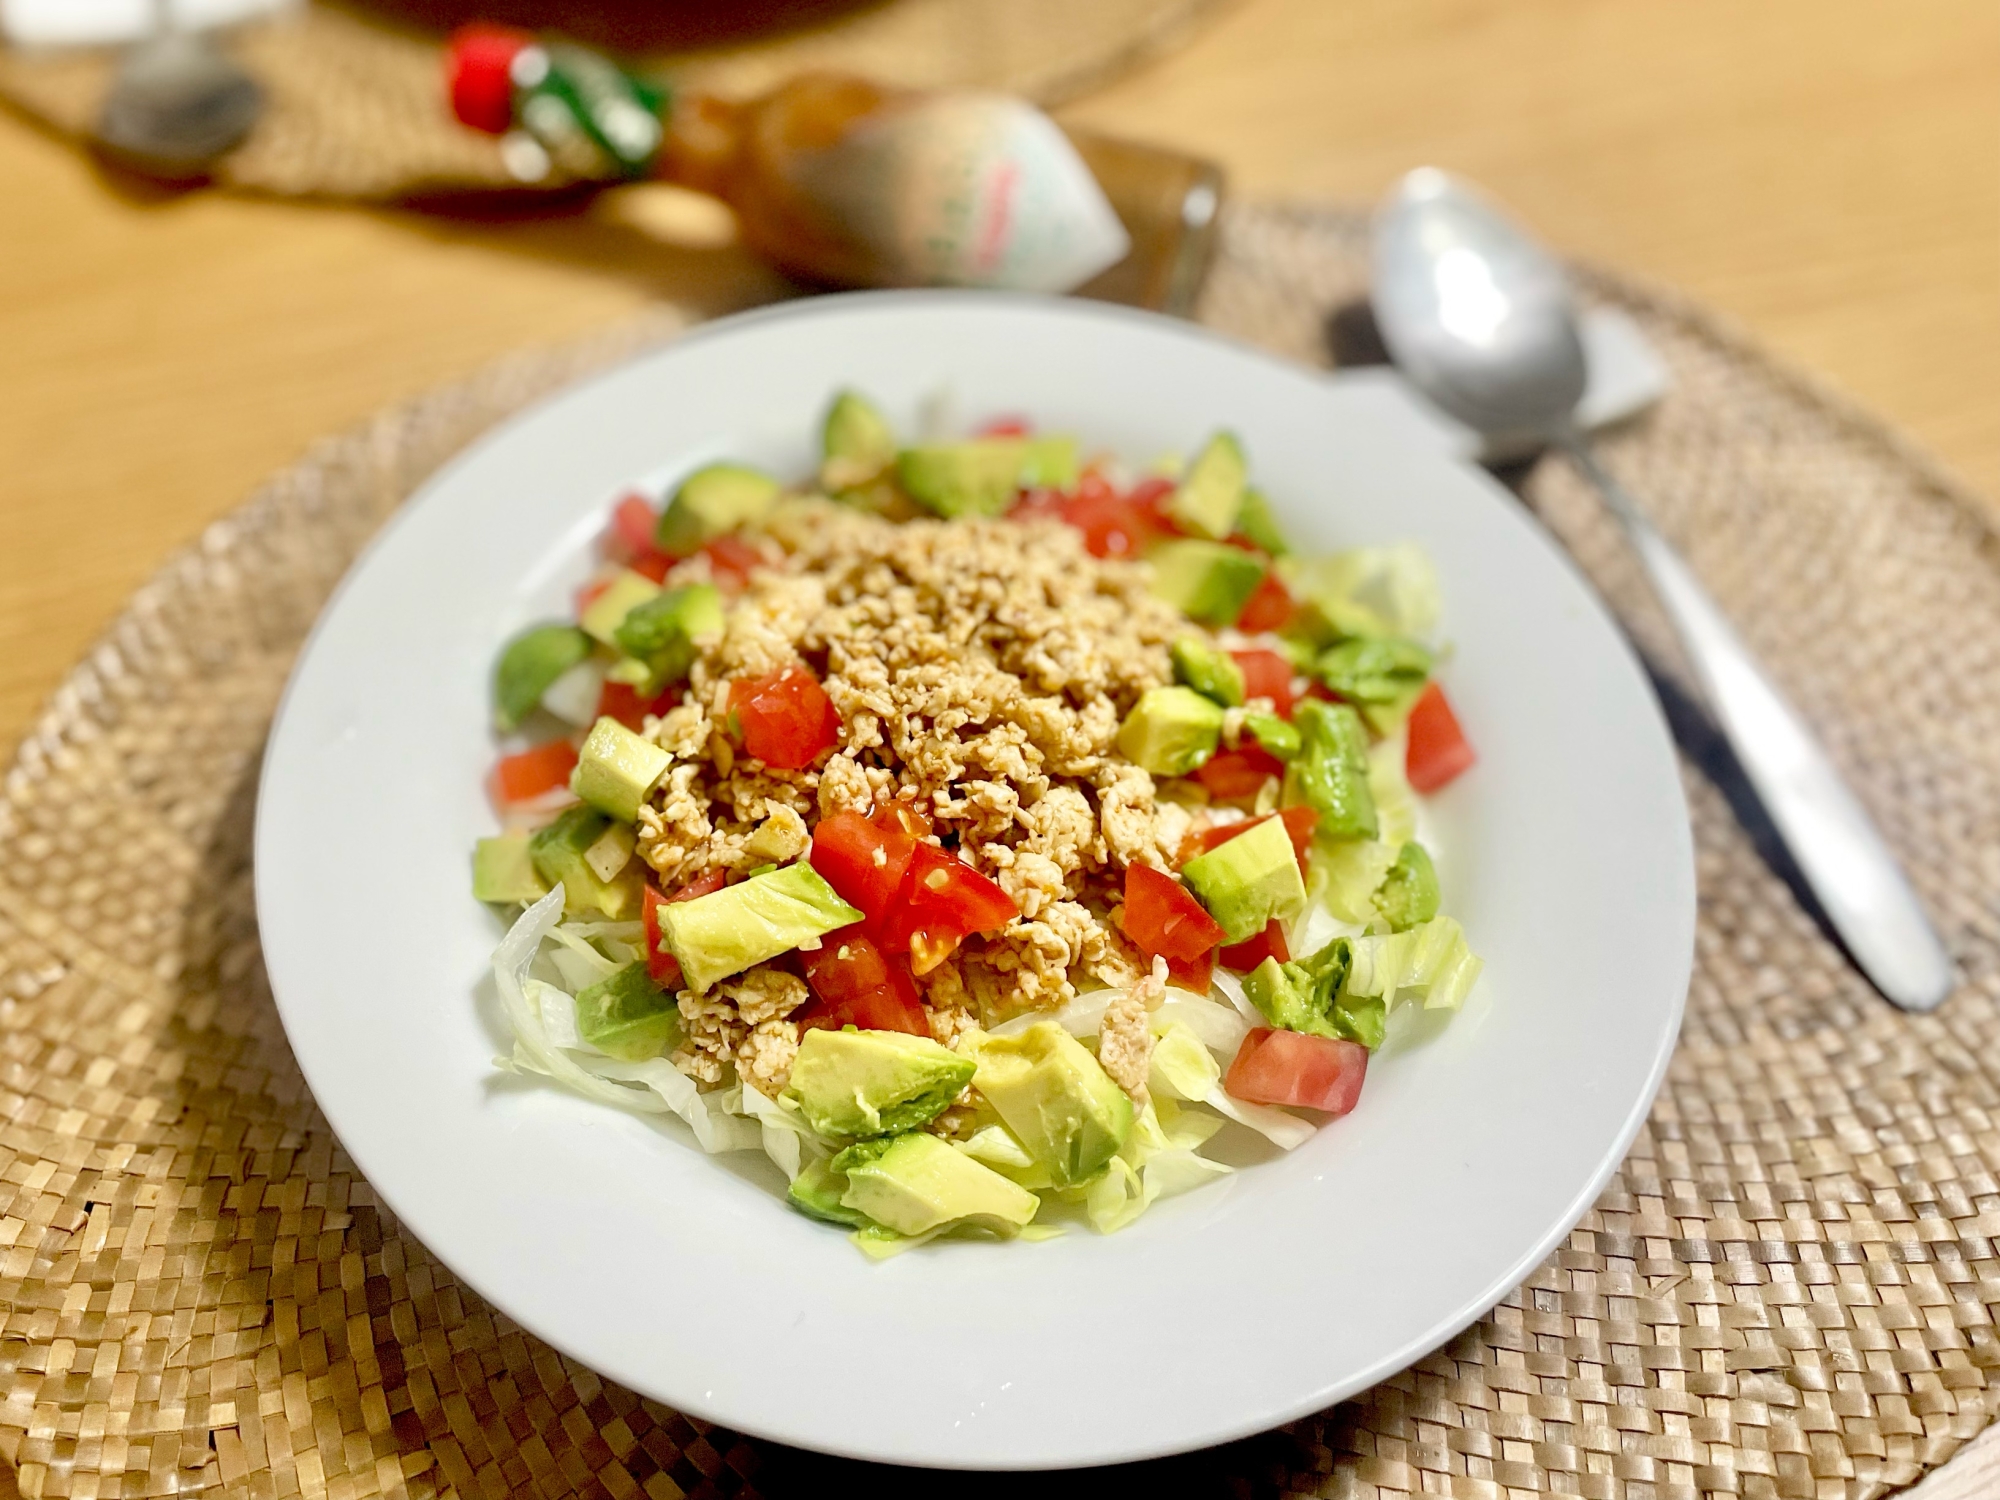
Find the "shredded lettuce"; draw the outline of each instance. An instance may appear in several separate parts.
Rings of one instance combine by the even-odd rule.
[[[1448,916],[1438,916],[1400,933],[1352,939],[1350,963],[1343,987],[1352,995],[1382,997],[1390,1006],[1403,999],[1420,999],[1426,1009],[1457,1009],[1479,976],[1484,963],[1470,950],[1458,921]]]
[[[814,1156],[832,1155],[832,1144],[817,1136],[794,1106],[787,1101],[771,1099],[749,1084],[740,1084],[740,1112],[759,1125],[759,1143],[766,1154],[785,1175],[788,1182],[797,1177],[803,1169],[809,1153]]]
[[[1101,988],[1080,994],[1053,1013],[1045,1011],[1030,1011],[1014,1017],[993,1027],[988,1034],[997,1037],[1006,1037],[1020,1034],[1039,1022],[1053,1020],[1073,1036],[1081,1038],[1095,1036],[1100,1030],[1103,1012],[1118,991],[1111,988]]]
[[[1230,1166],[1198,1156],[1194,1147],[1207,1137],[1174,1136],[1165,1128],[1155,1107],[1150,1103],[1140,1113],[1124,1146],[1105,1168],[1085,1185],[1084,1202],[1086,1216],[1099,1232],[1109,1234],[1128,1226],[1158,1199],[1195,1187],[1215,1176],[1229,1174]]]
[[[1156,1016],[1153,1025],[1156,1039],[1150,1059],[1148,1089],[1151,1094],[1170,1100],[1200,1101],[1206,1098],[1220,1082],[1221,1070],[1204,1041],[1190,1026],[1178,1020],[1162,1020]]]
[[[1367,776],[1377,815],[1379,839],[1393,849],[1417,836],[1418,802],[1406,776],[1407,732],[1400,732],[1372,746],[1368,754]]]
[[[1018,1138],[1001,1123],[996,1122],[981,1127],[964,1141],[955,1143],[961,1151],[1032,1192],[1053,1186],[1048,1170],[1037,1163]]]
[[[1236,1100],[1219,1085],[1202,1103],[1236,1122],[1254,1130],[1282,1149],[1291,1150],[1313,1137],[1317,1129],[1315,1124],[1275,1107]]]
[[[1310,604],[1330,633],[1340,636],[1402,636],[1428,640],[1436,628],[1441,611],[1441,596],[1433,564],[1422,548],[1410,542],[1391,546],[1353,549],[1310,562],[1296,570],[1294,594]]]
[[[1193,1033],[1211,1052],[1233,1058],[1251,1024],[1233,1005],[1226,1005],[1205,997],[1196,997],[1186,991],[1170,988],[1160,1007],[1154,1013],[1154,1029],[1171,1024],[1178,1024]]]
[[[581,1036],[576,1023],[576,1007],[573,995],[541,980],[528,978],[523,986],[530,1003],[541,1021],[550,1045],[576,1051],[596,1051]]]
[[[565,670],[541,695],[541,706],[567,723],[586,728],[595,722],[603,684],[604,670],[594,659],[586,659]]]

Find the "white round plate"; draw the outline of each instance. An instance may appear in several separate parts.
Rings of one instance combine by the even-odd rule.
[[[1524,1277],[1586,1210],[1640,1125],[1672,1049],[1689,972],[1694,910],[1690,833],[1674,759],[1656,702],[1624,640],[1566,558],[1502,488],[1423,445],[1381,397],[1167,319],[1086,302],[905,292],[818,299],[715,323],[547,402],[488,435],[430,481],[365,553],[318,624],[285,694],[264,767],[255,844],[262,941],[284,1026],[319,1104],[355,1162],[399,1220],[480,1295],[538,1336],[629,1388],[733,1429],[812,1449],[883,1461],[972,1468],[1047,1468],[1143,1458],[1233,1439],[1319,1409],[1401,1369],[1471,1322]],[[786,1207],[762,1157],[708,1158],[680,1131],[498,1073],[488,960],[502,928],[468,893],[470,846],[494,826],[481,783],[493,757],[486,684],[497,645],[529,619],[562,612],[618,492],[727,454],[791,475],[809,472],[828,395],[851,383],[909,428],[942,401],[958,425],[1014,413],[1137,461],[1233,427],[1299,551],[1414,539],[1436,560],[1454,649],[1444,676],[1480,762],[1432,803],[1447,901],[1488,966],[1466,1010],[1423,1043],[1378,1055],[1359,1108],[1297,1150],[1160,1205],[1126,1232],[1037,1243],[943,1242],[880,1264]]]

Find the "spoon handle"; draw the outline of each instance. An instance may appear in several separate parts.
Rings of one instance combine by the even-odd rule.
[[[1600,492],[1627,535],[1676,631],[1722,731],[1828,918],[1862,971],[1888,999],[1907,1011],[1929,1011],[1945,999],[1955,982],[1951,962],[1914,891],[1871,820],[1805,724],[1780,694],[1690,568],[1645,515],[1634,498],[1604,469],[1581,436],[1571,432],[1557,442]]]

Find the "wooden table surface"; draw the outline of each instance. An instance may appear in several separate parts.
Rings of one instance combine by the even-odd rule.
[[[1433,161],[1480,178],[1561,246],[1671,282],[1733,314],[1776,348],[1891,416],[1991,494],[2000,493],[2000,8],[1983,0],[1246,0],[1180,52],[1070,108],[1077,121],[1184,144],[1224,161],[1240,193],[1369,199],[1408,166]],[[168,554],[319,436],[524,343],[561,339],[613,321],[663,294],[725,307],[764,285],[711,219],[648,189],[613,196],[574,218],[498,226],[207,196],[146,202],[118,195],[69,150],[9,118],[0,121],[0,358],[0,751],[14,744],[42,699],[139,582]],[[1924,1489],[1967,1496],[2000,1487],[1990,1440]]]

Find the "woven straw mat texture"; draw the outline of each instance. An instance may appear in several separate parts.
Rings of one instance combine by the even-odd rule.
[[[390,27],[328,4],[313,4],[279,20],[244,27],[225,41],[266,90],[267,109],[247,142],[215,165],[214,180],[225,187],[273,195],[382,200],[519,188],[504,166],[497,140],[456,124],[445,105],[440,40]],[[1051,103],[1083,91],[1179,43],[1226,0],[887,0],[841,19],[755,41],[651,61],[684,83],[734,96],[760,92],[807,68],[839,69],[914,88],[996,88]],[[106,51],[23,52],[0,49],[0,97],[66,135],[84,137],[93,128],[116,60]]]
[[[2000,1128],[2000,550],[1972,500],[1883,431],[1672,299],[1599,275],[1588,290],[1636,315],[1672,365],[1676,389],[1659,411],[1606,446],[1824,734],[1911,866],[1966,975],[1955,998],[1928,1018],[1894,1013],[1857,979],[1745,833],[1697,717],[1681,710],[1703,906],[1684,1041],[1651,1118],[1611,1185],[1555,1255],[1473,1329],[1363,1397],[1278,1433],[1132,1470],[1032,1480],[1067,1493],[1503,1497],[1873,1497],[1943,1461],[1996,1413]],[[521,359],[319,447],[162,571],[62,687],[20,751],[0,800],[0,1306],[0,1442],[25,1494],[114,1497],[222,1489],[261,1496],[782,1496],[866,1483],[872,1493],[935,1493],[942,1481],[798,1454],[694,1422],[565,1362],[464,1289],[378,1206],[315,1110],[280,1032],[259,959],[249,869],[252,796],[269,715],[303,632],[361,542],[426,473],[485,426],[591,365],[672,331],[668,320],[583,351]],[[1235,210],[1202,310],[1206,321],[1305,361],[1325,362],[1327,316],[1362,286],[1361,219],[1327,210]],[[1615,603],[1677,703],[1675,656],[1615,537],[1573,480],[1546,465],[1527,479],[1528,498]],[[997,1492],[1000,1481],[963,1475],[950,1488]]]

